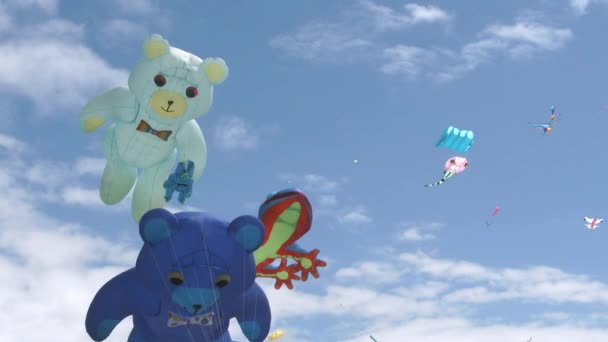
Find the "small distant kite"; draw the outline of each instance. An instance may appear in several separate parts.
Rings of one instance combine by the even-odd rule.
[[[527,342],[531,342],[532,341],[532,337],[530,337],[527,341]]]
[[[586,227],[591,230],[597,229],[596,228],[600,225],[598,224],[602,223],[604,219],[598,218],[594,218],[584,217],[584,219],[586,223]]]
[[[546,123],[530,123],[528,124],[541,129],[543,130],[544,135],[548,135],[552,131],[553,127],[553,123],[548,124]]]
[[[353,160],[353,164],[357,164],[359,161],[360,160],[357,159]]]
[[[284,336],[284,332],[282,329],[278,329],[268,335],[268,339],[271,341],[277,340],[278,339]]]
[[[530,123],[528,124],[538,128],[539,128],[543,131],[544,135],[548,135],[553,129],[555,123],[558,117],[558,115],[555,111],[555,106],[551,106],[550,110],[551,112],[550,118],[550,122],[548,123]]]
[[[498,214],[501,209],[501,207],[500,206],[496,206],[492,212],[490,217],[486,222],[486,226],[488,227],[493,224],[493,218]]]
[[[440,138],[436,144],[436,147],[443,148],[447,148],[459,152],[464,153],[468,151],[471,147],[474,141],[474,132],[467,130],[461,130],[452,126],[450,126],[443,132]]]
[[[374,342],[378,342],[374,337],[370,335],[370,337]]]
[[[441,135],[435,146],[439,148],[446,148],[458,152],[465,153],[470,149],[474,141],[474,132],[467,130],[461,130],[450,125]],[[439,182],[425,185],[427,187],[432,187],[441,184],[453,176],[465,170],[468,166],[467,158],[455,156],[446,161],[443,176]]]
[[[468,166],[468,162],[466,158],[462,157],[452,157],[446,161],[444,169],[443,177],[436,183],[424,185],[427,187],[430,187],[442,184],[448,179],[455,175],[460,173],[464,171]]]

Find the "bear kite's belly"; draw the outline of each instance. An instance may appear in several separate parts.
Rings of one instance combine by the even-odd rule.
[[[122,160],[131,166],[139,168],[149,168],[162,161],[175,149],[174,137],[170,137],[166,142],[153,134],[137,131],[135,125],[130,124],[128,125],[121,125],[116,127],[115,137],[119,154]]]
[[[147,337],[149,342],[165,342],[169,341],[176,342],[210,342],[214,341],[224,334],[228,330],[229,320],[224,320],[221,322],[214,320],[213,324],[209,326],[191,325],[187,326],[167,327],[167,314],[164,309],[162,313],[156,317],[149,317],[133,316],[134,328],[143,333]]]

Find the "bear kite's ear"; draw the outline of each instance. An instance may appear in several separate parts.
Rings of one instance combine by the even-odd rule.
[[[176,217],[170,212],[164,209],[152,209],[145,214],[141,219],[139,223],[139,231],[143,241],[153,245],[171,236],[172,230],[176,228],[178,222]]]
[[[224,60],[220,58],[208,58],[203,61],[200,67],[204,73],[206,78],[214,85],[220,84],[228,77],[229,70]]]
[[[154,59],[166,55],[170,50],[170,46],[167,40],[164,39],[161,35],[157,34],[152,34],[144,41],[142,46],[144,55],[145,56],[150,59]]]
[[[231,236],[249,253],[251,253],[260,247],[264,239],[265,231],[263,224],[260,220],[253,216],[249,215],[244,215],[236,218],[229,224],[228,231]]]

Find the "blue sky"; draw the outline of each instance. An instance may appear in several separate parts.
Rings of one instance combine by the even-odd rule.
[[[603,342],[608,340],[608,274],[604,265],[606,236],[603,227],[591,232],[584,227],[583,216],[605,217],[603,144],[608,112],[605,77],[607,0],[421,2],[381,1],[218,2],[180,0],[162,3],[148,0],[90,2],[46,0],[0,1],[0,161],[0,269],[7,278],[0,289],[0,325],[0,341],[87,341],[83,319],[93,294],[112,276],[133,265],[141,244],[130,214],[128,200],[114,207],[103,206],[96,191],[103,166],[99,132],[84,135],[78,128],[77,113],[91,96],[126,82],[129,70],[139,59],[141,42],[149,33],[160,33],[174,46],[203,57],[224,57],[230,69],[230,77],[215,89],[214,105],[208,115],[198,120],[209,146],[208,166],[186,207],[206,210],[226,219],[255,212],[268,192],[297,185],[311,198],[315,215],[313,229],[301,242],[307,249],[318,248],[329,263],[319,279],[297,284],[293,291],[272,289],[272,283],[260,280],[270,298],[275,327],[286,330],[283,342],[325,341],[364,342],[371,333],[380,341],[466,341],[521,342],[534,335],[534,341],[571,342]],[[442,130],[451,125],[476,132],[476,142],[468,154],[470,169],[437,188],[422,187],[440,178],[444,161],[453,153],[433,147]],[[550,105],[555,105],[562,116],[551,136],[544,136],[526,124],[547,119]],[[127,319],[107,341],[125,341],[131,324]],[[490,230],[482,224],[497,204],[503,208]],[[242,338],[232,323],[233,337]]]

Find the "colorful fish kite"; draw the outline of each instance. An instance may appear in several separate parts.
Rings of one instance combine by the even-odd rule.
[[[586,227],[591,230],[593,230],[597,228],[601,222],[603,222],[604,219],[598,218],[594,218],[584,217],[584,219],[586,223]]]
[[[555,111],[555,106],[551,106],[550,111],[551,109],[550,122],[548,123],[529,123],[529,125],[531,125],[537,128],[539,128],[543,131],[544,135],[548,135],[552,130],[558,117],[558,115]]]
[[[440,138],[436,144],[436,147],[443,148],[447,148],[459,152],[464,153],[468,151],[471,147],[474,141],[474,132],[467,130],[461,130],[452,126],[450,126],[443,132]]]
[[[553,127],[553,123],[530,123],[528,124],[541,129],[543,130],[544,135],[548,135],[552,131]]]
[[[425,185],[426,187],[430,187],[442,184],[448,179],[455,175],[460,173],[464,171],[468,166],[468,162],[466,158],[462,157],[453,157],[449,159],[445,162],[443,177],[438,181],[434,183]]]

